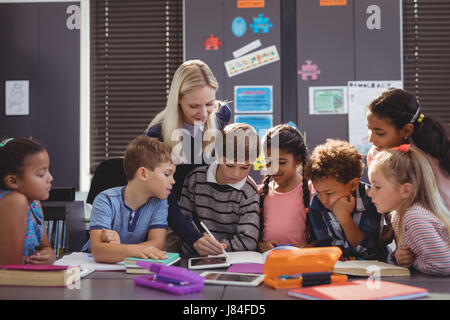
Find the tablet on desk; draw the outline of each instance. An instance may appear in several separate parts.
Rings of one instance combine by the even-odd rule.
[[[205,279],[204,283],[212,284],[225,285],[248,286],[258,286],[264,279],[264,275],[258,274],[233,273],[229,272],[220,272],[206,271],[201,274]]]
[[[189,269],[207,269],[216,268],[229,267],[230,265],[229,261],[227,260],[225,256],[214,256],[212,257],[208,257],[190,258],[188,264]]]

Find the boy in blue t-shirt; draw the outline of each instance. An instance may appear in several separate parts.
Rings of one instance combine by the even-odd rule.
[[[167,216],[168,208],[167,199],[175,182],[173,176],[176,168],[171,159],[170,150],[161,142],[154,138],[140,136],[133,140],[126,149],[124,159],[124,169],[128,182],[126,186],[117,187],[106,190],[99,194],[94,200],[90,218],[90,239],[84,246],[82,251],[91,251],[96,262],[116,263],[127,257],[158,259],[167,259],[166,253],[162,250],[164,246],[167,232]]]

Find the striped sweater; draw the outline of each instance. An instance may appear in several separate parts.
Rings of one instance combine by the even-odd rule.
[[[181,211],[187,218],[192,217],[198,229],[203,231],[199,224],[201,220],[219,242],[227,244],[227,251],[256,251],[259,235],[259,195],[257,191],[257,186],[251,177],[247,177],[243,187],[239,190],[228,185],[222,185],[207,181],[207,172],[208,166],[203,166],[194,170],[186,177],[181,194],[179,205]]]
[[[403,217],[402,224],[402,244],[410,249],[415,254],[414,268],[423,273],[435,275],[450,275],[450,236],[446,227],[435,215],[419,204],[415,204],[407,209]],[[399,228],[398,216],[394,215],[392,221],[393,227],[396,234],[398,234]]]

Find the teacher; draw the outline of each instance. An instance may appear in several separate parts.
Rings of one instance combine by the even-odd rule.
[[[202,234],[181,212],[178,204],[185,178],[193,169],[206,164],[203,154],[205,143],[203,139],[203,134],[211,129],[221,130],[230,122],[231,112],[225,102],[216,100],[216,92],[218,88],[218,82],[207,64],[199,60],[189,60],[180,65],[174,74],[169,93],[166,106],[151,122],[147,128],[146,136],[155,137],[169,146],[173,147],[182,145],[184,157],[177,166],[174,178],[176,182],[168,199],[168,218],[169,230],[166,242],[166,250],[170,252],[179,252],[181,244],[188,252],[197,253],[204,256],[221,254],[225,245],[219,242],[206,233]],[[182,143],[173,133],[183,132]]]

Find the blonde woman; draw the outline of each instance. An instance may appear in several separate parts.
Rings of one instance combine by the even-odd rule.
[[[411,266],[423,273],[439,275],[450,275],[450,213],[440,195],[432,169],[423,152],[419,149],[408,144],[383,151],[376,155],[369,168],[369,176],[372,186],[369,194],[379,213],[388,213],[393,211],[392,222],[395,234],[397,247],[395,257],[398,264],[407,267]]]
[[[205,148],[211,141],[203,137],[205,132],[214,132],[214,128],[221,131],[228,123],[232,114],[225,102],[216,100],[216,92],[218,88],[218,83],[208,65],[199,60],[191,60],[183,63],[175,72],[171,85],[166,106],[151,122],[146,131],[147,136],[155,137],[174,149],[173,155],[181,151],[176,147],[181,145],[183,157],[178,163],[174,177],[176,182],[168,199],[169,204],[168,223],[170,228],[174,231],[175,235],[169,230],[166,250],[171,251],[179,251],[180,240],[178,242],[177,236],[181,238],[182,242],[188,246],[195,249],[199,255],[222,254],[222,247],[218,241],[206,234],[202,234],[188,221],[183,216],[178,205],[184,180],[191,171],[197,167],[206,164],[204,154]]]

